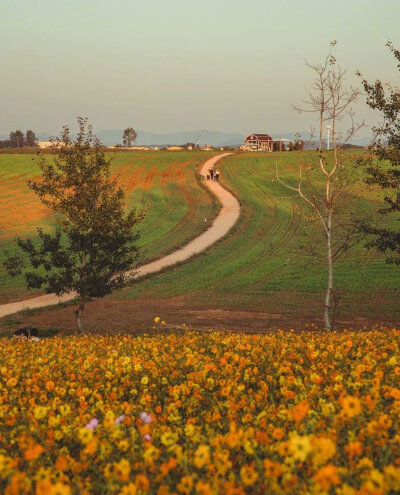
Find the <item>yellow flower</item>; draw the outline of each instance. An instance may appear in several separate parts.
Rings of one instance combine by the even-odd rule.
[[[197,449],[194,456],[194,463],[197,468],[201,468],[203,467],[210,462],[210,449],[208,445],[202,444]]]
[[[312,451],[310,438],[307,436],[302,436],[295,434],[290,438],[289,443],[290,451],[294,460],[297,460],[301,462],[304,462],[311,451]]]
[[[92,440],[93,436],[93,432],[91,429],[84,427],[79,429],[79,437],[80,441],[84,444],[87,444]]]
[[[146,463],[151,463],[157,460],[160,454],[160,450],[155,447],[156,446],[151,445],[144,451],[143,455],[143,459],[144,459]]]
[[[154,322],[157,323],[160,321],[160,317],[158,316],[157,315],[154,319]]]
[[[130,483],[122,488],[118,495],[137,495],[139,492],[138,488],[136,484],[131,482],[132,483]]]
[[[129,447],[129,441],[127,439],[123,439],[118,442],[118,449],[123,452],[127,451]]]
[[[170,431],[166,431],[161,437],[161,442],[167,447],[171,446],[171,445],[175,444],[178,439],[178,435],[177,434]]]
[[[141,384],[143,385],[147,385],[149,381],[149,379],[147,375],[144,375],[141,379]]]
[[[62,404],[59,409],[60,409],[60,414],[65,417],[69,415],[71,411],[71,409],[69,405],[67,404]]]
[[[39,420],[44,418],[45,417],[46,417],[48,410],[48,408],[43,406],[36,406],[34,410],[34,414],[35,418]]]
[[[345,483],[346,484],[344,484],[336,489],[336,493],[339,495],[355,495],[357,491],[359,493],[356,489]]]
[[[385,481],[389,486],[391,490],[394,490],[399,491],[400,489],[400,467],[396,467],[393,465],[389,465],[384,468]]]
[[[330,438],[324,437],[319,437],[312,440],[313,459],[314,465],[319,466],[323,465],[335,455],[336,451],[336,447],[334,443]]]
[[[10,378],[7,382],[7,386],[10,387],[15,387],[17,383],[17,378],[13,377],[14,378]]]
[[[52,486],[50,490],[49,495],[70,495],[70,487],[64,483],[58,482]]]

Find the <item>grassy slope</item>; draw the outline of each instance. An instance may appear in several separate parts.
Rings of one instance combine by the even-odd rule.
[[[239,154],[225,159],[222,168],[222,182],[240,198],[242,206],[241,218],[231,233],[207,252],[177,268],[152,277],[136,286],[121,291],[116,297],[128,298],[137,297],[155,298],[184,295],[193,305],[227,309],[255,309],[268,312],[304,316],[320,315],[327,274],[324,257],[310,263],[310,256],[298,246],[304,245],[309,238],[318,240],[321,229],[308,218],[309,212],[295,193],[278,184],[275,178],[275,160],[279,165],[283,177],[294,181],[297,177],[298,163],[314,161],[314,153],[298,153],[277,153],[273,155]],[[386,264],[382,258],[359,244],[335,265],[335,283],[340,295],[340,316],[364,316],[376,319],[395,319],[398,305],[398,288],[400,280],[400,269]],[[354,191],[355,201],[353,210],[373,216],[378,207],[377,193],[367,192],[363,186]]]
[[[196,168],[212,155],[202,152],[156,152],[136,153],[122,152],[116,154],[113,166],[115,172],[120,172],[123,185],[126,189],[129,206],[135,205],[140,209],[147,209],[148,213],[139,228],[141,235],[142,261],[150,260],[170,252],[198,234],[209,224],[217,212],[214,201],[206,191],[199,185],[195,175]],[[55,227],[54,218],[49,211],[42,207],[34,195],[26,186],[26,179],[38,176],[39,170],[32,159],[34,155],[0,154],[0,263],[4,259],[6,250],[12,252],[16,249],[13,240],[16,236],[34,236],[37,224],[48,230]],[[25,292],[22,278],[10,279],[0,265],[0,303],[33,295]]]

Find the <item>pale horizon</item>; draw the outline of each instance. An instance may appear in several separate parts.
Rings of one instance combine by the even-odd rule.
[[[265,132],[272,134],[307,131],[312,121],[309,115],[299,115],[290,109],[290,104],[300,104],[312,82],[312,74],[304,65],[305,58],[313,63],[321,62],[327,53],[330,40],[338,40],[334,56],[348,72],[348,83],[361,88],[361,81],[355,74],[358,70],[373,82],[376,78],[398,85],[396,60],[385,45],[389,39],[400,48],[400,36],[397,24],[400,17],[400,2],[387,0],[379,7],[372,0],[337,1],[334,6],[311,0],[306,3],[288,0],[283,7],[269,1],[205,0],[200,4],[181,0],[140,2],[123,0],[97,2],[72,0],[67,5],[60,1],[3,0],[2,5],[1,30],[3,74],[0,83],[0,135],[7,135],[14,129],[58,135],[64,125],[74,128],[76,115],[86,115],[97,132],[123,129],[130,126],[142,132],[167,134],[201,129],[229,133]],[[379,113],[369,110],[363,97],[355,107],[356,117],[372,126],[379,120]],[[367,127],[358,134],[363,137],[371,132]]]

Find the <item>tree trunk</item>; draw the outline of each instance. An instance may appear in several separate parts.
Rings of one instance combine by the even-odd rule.
[[[325,326],[328,330],[332,330],[332,326],[330,318],[331,302],[331,298],[333,291],[333,269],[332,246],[331,232],[332,226],[332,211],[328,211],[327,216],[326,232],[327,242],[327,252],[328,274],[328,282],[326,296],[325,301],[324,314]]]
[[[80,301],[78,306],[75,310],[76,325],[79,334],[82,335],[84,334],[83,326],[82,321],[82,317],[85,307],[85,299],[81,297],[80,296]]]

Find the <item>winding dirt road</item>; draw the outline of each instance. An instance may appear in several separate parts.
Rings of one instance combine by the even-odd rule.
[[[137,278],[159,271],[164,268],[188,259],[194,255],[201,252],[226,235],[236,222],[240,214],[240,206],[238,200],[229,192],[221,186],[218,182],[206,180],[205,183],[212,193],[216,196],[222,207],[218,215],[208,229],[183,247],[166,256],[140,267],[135,272]],[[48,294],[21,301],[0,305],[0,318],[26,309],[34,309],[54,305],[71,300],[75,297],[75,293],[70,293],[58,298],[55,294]],[[200,170],[200,174],[205,178],[209,169],[214,167],[217,162],[222,158],[232,153],[225,153],[213,157],[205,162]]]

